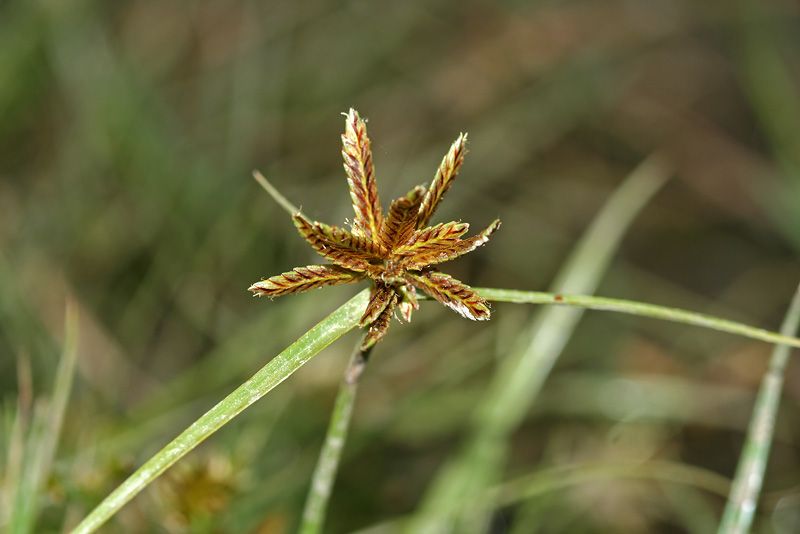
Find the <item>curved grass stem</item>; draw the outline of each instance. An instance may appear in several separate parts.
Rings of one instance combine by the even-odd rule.
[[[628,300],[578,295],[572,295],[516,290],[484,288],[473,288],[483,297],[491,301],[540,304],[551,304],[598,310],[603,310],[653,318],[712,329],[766,342],[800,348],[800,339],[787,335],[747,325],[737,322],[705,314],[674,308]]]
[[[318,324],[266,365],[251,378],[205,414],[148,461],[108,496],[73,530],[71,534],[88,534],[95,531],[147,485],[196,446],[285,379],[325,347],[355,326],[367,303],[369,291],[364,290]],[[700,313],[625,300],[596,297],[486,288],[475,288],[481,295],[490,300],[523,303],[565,305],[582,308],[614,311],[661,319],[719,330],[785,346],[800,347],[800,339]],[[367,353],[356,350],[342,385],[325,444],[304,515],[302,533],[311,534],[320,531],[328,500],[343,446],[359,379],[367,357]]]
[[[365,289],[328,316],[268,363],[252,377],[206,413],[143,465],[100,503],[83,521],[72,530],[71,534],[88,534],[95,531],[136,495],[177,461],[232,419],[279,384],[324,348],[355,326],[367,303],[369,291]]]
[[[365,330],[354,350],[339,389],[323,447],[320,453],[312,479],[304,509],[300,530],[300,534],[317,534],[322,531],[328,504],[338,469],[339,464],[346,440],[359,383],[372,347],[363,352],[360,348],[368,330]]]

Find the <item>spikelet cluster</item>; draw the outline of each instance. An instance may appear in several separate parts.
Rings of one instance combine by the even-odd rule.
[[[467,136],[461,133],[443,159],[430,186],[417,186],[404,196],[393,201],[385,215],[379,199],[366,123],[352,108],[346,116],[345,133],[342,137],[344,165],[355,215],[350,230],[309,220],[300,212],[293,214],[293,221],[300,234],[314,250],[332,264],[300,267],[256,283],[249,288],[255,295],[273,297],[327,286],[354,283],[370,278],[374,283],[370,300],[358,325],[369,328],[360,350],[368,350],[384,336],[396,310],[405,321],[410,321],[413,310],[418,309],[417,289],[465,317],[474,320],[487,320],[490,316],[489,304],[467,285],[438,270],[433,266],[459,257],[486,243],[491,235],[501,225],[498,219],[474,237],[462,239],[469,227],[467,223],[453,222],[427,226],[439,204],[452,184],[464,159]]]

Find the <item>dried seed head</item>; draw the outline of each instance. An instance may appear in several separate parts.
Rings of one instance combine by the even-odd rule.
[[[474,320],[487,320],[490,316],[489,304],[467,285],[430,267],[461,256],[484,244],[500,224],[498,219],[476,236],[462,240],[469,227],[467,223],[453,222],[427,226],[436,209],[455,178],[464,159],[467,135],[461,134],[443,159],[429,188],[419,186],[392,203],[385,217],[378,196],[366,123],[353,108],[346,115],[345,133],[342,137],[344,165],[355,215],[350,230],[309,220],[298,211],[293,214],[293,221],[300,234],[315,251],[334,264],[300,267],[254,284],[249,288],[255,295],[271,297],[300,292],[324,286],[354,283],[369,277],[374,281],[372,296],[358,324],[368,329],[361,350],[368,350],[385,335],[395,308],[405,321],[410,321],[413,310],[418,309],[416,288],[467,318]],[[291,204],[277,194],[287,207]]]

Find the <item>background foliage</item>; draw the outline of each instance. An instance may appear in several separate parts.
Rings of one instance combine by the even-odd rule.
[[[72,301],[79,317],[76,379],[51,474],[43,490],[36,532],[57,532],[74,523],[147,457],[358,289],[348,286],[272,301],[251,299],[246,288],[256,280],[318,259],[296,233],[289,218],[249,177],[256,167],[314,219],[340,223],[352,215],[340,155],[341,113],[353,106],[368,118],[379,186],[386,201],[431,178],[441,156],[461,131],[469,132],[470,153],[435,222],[461,218],[478,230],[499,215],[504,225],[487,246],[452,265],[447,271],[472,285],[540,290],[548,286],[576,240],[624,176],[655,151],[665,155],[676,175],[635,221],[597,293],[698,310],[776,329],[800,278],[800,98],[800,8],[793,2],[720,1],[424,2],[198,2],[7,1],[0,3],[0,380],[4,481],[13,473],[15,412],[28,416],[46,408],[64,341],[65,304]],[[580,462],[664,460],[732,475],[770,346],[703,330],[595,312],[586,314],[513,442],[508,477]],[[413,510],[443,462],[462,442],[467,423],[496,366],[533,310],[525,306],[494,304],[492,322],[475,325],[438,306],[423,305],[411,324],[394,327],[372,355],[330,512],[330,533],[359,529]],[[294,529],[339,380],[356,335],[334,345],[184,460],[105,527],[107,532],[288,532]],[[725,498],[696,488],[689,476],[682,484],[601,478],[525,500],[495,514],[495,532],[708,532],[717,522]],[[759,532],[791,532],[800,525],[800,453],[797,427],[800,369],[791,364],[757,527]]]

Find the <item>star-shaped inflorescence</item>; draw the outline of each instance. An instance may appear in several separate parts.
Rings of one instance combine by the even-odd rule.
[[[344,164],[355,214],[350,230],[309,220],[300,212],[293,213],[293,221],[301,236],[322,256],[333,264],[300,267],[256,283],[249,288],[255,295],[273,297],[333,285],[355,283],[370,277],[374,285],[369,303],[359,322],[360,326],[369,328],[360,350],[368,350],[383,337],[396,309],[406,321],[410,321],[413,310],[418,309],[417,289],[469,319],[486,321],[491,316],[487,302],[468,286],[432,267],[463,255],[486,243],[491,235],[501,224],[497,219],[476,236],[462,239],[469,225],[461,222],[442,223],[432,226],[428,224],[442,198],[450,187],[464,159],[466,134],[460,135],[442,161],[430,187],[417,186],[404,196],[393,201],[385,215],[380,204],[365,121],[352,108],[346,116],[346,130],[342,137]]]

